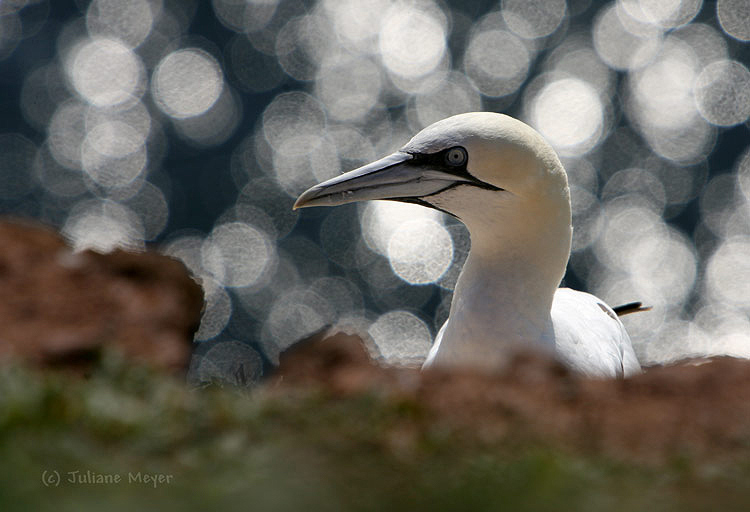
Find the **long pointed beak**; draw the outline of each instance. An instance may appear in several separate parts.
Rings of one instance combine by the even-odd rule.
[[[419,198],[439,192],[457,183],[471,181],[466,178],[420,165],[414,161],[413,155],[399,151],[374,162],[336,177],[314,186],[300,195],[294,205],[293,209],[315,206],[334,206],[358,201],[380,199],[396,199]]]

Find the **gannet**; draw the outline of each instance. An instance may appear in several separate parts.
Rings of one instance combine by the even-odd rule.
[[[455,216],[469,229],[471,249],[455,286],[448,318],[438,333],[423,367],[473,367],[492,371],[506,366],[515,352],[524,349],[538,349],[552,354],[573,370],[590,377],[624,377],[641,371],[627,332],[613,309],[591,294],[560,287],[570,254],[572,234],[570,193],[566,173],[554,149],[535,130],[517,119],[499,113],[475,112],[452,116],[426,127],[395,153],[319,184],[300,194],[293,208],[339,205],[357,201],[384,199],[420,204]]]

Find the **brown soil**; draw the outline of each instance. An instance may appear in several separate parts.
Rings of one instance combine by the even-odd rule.
[[[384,368],[371,360],[361,340],[355,336],[339,334],[331,337],[318,336],[282,354],[278,388],[319,386],[335,395],[351,395],[365,392],[384,393],[414,403],[426,410],[429,422],[449,428],[465,429],[469,437],[488,442],[517,438],[555,444],[620,458],[659,462],[681,457],[747,459],[750,454],[750,361],[726,358],[649,369],[642,374],[625,380],[597,380],[583,378],[573,374],[556,362],[533,354],[520,354],[506,372],[495,375],[467,372]]]
[[[36,223],[6,220],[0,223],[0,289],[4,292],[0,304],[0,360],[11,358],[45,366],[85,367],[98,357],[103,347],[117,347],[126,357],[170,370],[185,370],[189,360],[193,333],[197,328],[203,303],[202,291],[181,262],[154,252],[133,253],[117,250],[106,255],[91,251],[73,252],[58,233]]]

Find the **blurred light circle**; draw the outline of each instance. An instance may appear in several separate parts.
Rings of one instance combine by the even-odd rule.
[[[642,291],[644,296],[659,298],[661,304],[668,304],[675,306],[683,302],[691,291],[695,282],[697,262],[696,257],[692,250],[692,244],[672,230],[666,237],[661,233],[650,231],[646,235],[633,240],[628,249],[628,263],[626,269],[633,278],[635,286]]]
[[[452,240],[453,257],[450,266],[442,275],[437,283],[440,287],[450,291],[454,289],[469,252],[471,243],[468,229],[461,222],[459,222],[446,226],[446,228]]]
[[[62,165],[52,153],[48,140],[48,143],[42,146],[36,154],[33,165],[34,178],[39,181],[45,191],[53,197],[62,198],[72,198],[80,195],[89,190],[80,169],[72,169]]]
[[[271,241],[278,239],[278,234],[273,219],[263,210],[239,198],[237,202],[231,206],[218,218],[217,223],[238,222],[247,223],[257,227],[265,233]]]
[[[231,30],[242,33],[243,32],[259,31],[265,27],[273,18],[280,0],[212,0],[212,4],[214,12],[221,23]]]
[[[274,257],[274,247],[270,242],[265,234],[246,223],[231,222],[215,227],[205,242],[202,251],[202,260],[204,268],[220,283],[225,286],[236,287],[251,286],[259,280]]]
[[[615,82],[615,74],[599,57],[594,50],[581,40],[575,37],[568,44],[563,43],[553,52],[551,66],[553,72],[560,73],[583,80],[596,89],[602,97],[608,97],[612,95]]]
[[[710,257],[706,269],[706,288],[712,298],[725,303],[748,310],[750,291],[750,247],[750,236],[731,238],[723,242]]]
[[[416,366],[422,363],[430,350],[432,342],[431,336],[427,325],[415,315],[406,311],[397,310],[383,314],[369,327],[368,332],[386,363],[394,365]]]
[[[426,284],[434,282],[441,278],[451,264],[453,257],[453,240],[444,226],[435,220],[427,219],[409,221],[399,226],[392,234],[388,244],[387,255],[393,271],[402,279],[411,284]]]
[[[745,310],[734,308],[723,302],[715,301],[703,307],[695,316],[695,320],[692,324],[694,330],[698,331],[702,336],[696,340],[692,353],[703,357],[715,355],[726,355],[743,358],[750,358],[750,323]]]
[[[338,315],[346,314],[354,312],[361,312],[364,308],[364,300],[361,291],[354,282],[344,278],[338,277],[322,277],[314,281],[311,285],[310,290],[320,296],[325,298]]]
[[[119,0],[95,0],[89,6],[86,18],[89,34],[117,39],[132,48],[137,46],[146,39],[152,28],[154,15],[151,5],[155,7],[157,11],[161,10],[160,1],[134,0],[123,1]]]
[[[282,28],[277,35],[275,47],[275,53],[279,63],[288,75],[300,81],[308,81],[314,79],[319,66],[333,41],[330,24],[323,17],[315,15],[306,15],[291,19]]]
[[[48,126],[48,146],[52,155],[58,163],[70,169],[81,169],[81,146],[85,138],[86,130],[86,118],[87,110],[84,105],[74,100],[69,100],[59,106],[53,115]]]
[[[695,121],[696,115],[695,104],[692,100],[693,92],[693,83],[697,74],[698,62],[690,47],[680,41],[668,41],[658,59],[644,68],[633,73],[628,83],[631,93],[629,107],[635,110],[635,115],[642,123],[652,127],[657,127],[677,129],[683,128]]]
[[[98,107],[106,107],[118,105],[138,99],[143,93],[143,66],[138,56],[130,49],[118,41],[102,38],[95,38],[84,42],[74,49],[67,71],[76,90],[84,100]]]
[[[711,26],[703,23],[698,23],[694,22],[670,33],[666,41],[677,40],[683,42],[690,50],[698,61],[699,70],[714,61],[727,59],[727,42],[722,33]]]
[[[597,191],[599,188],[599,178],[597,170],[589,159],[576,157],[570,158],[563,157],[562,161],[568,175],[568,180],[571,185],[575,185],[590,191]]]
[[[362,119],[377,103],[383,86],[380,68],[367,58],[348,56],[342,57],[338,56],[324,61],[316,78],[316,95],[325,104],[327,111],[331,118],[342,121],[356,121]]]
[[[430,220],[437,221],[440,217],[440,213],[435,210],[412,204],[388,201],[373,201],[367,203],[361,211],[360,222],[363,236],[370,249],[384,256],[388,257],[388,247],[393,233],[407,220]]]
[[[435,14],[436,6],[429,10],[420,8],[423,4],[396,3],[386,11],[382,22],[379,39],[379,46],[383,62],[390,72],[408,78],[415,78],[426,74],[432,71],[437,67],[446,51],[446,31],[444,21],[437,18]]]
[[[350,125],[340,125],[331,127],[327,132],[329,137],[335,145],[340,159],[345,163],[345,169],[354,168],[368,163],[377,159],[373,144],[370,138],[354,127]]]
[[[132,183],[145,169],[147,162],[147,152],[145,146],[138,147],[135,151],[118,156],[110,156],[99,151],[87,138],[81,149],[83,170],[98,184],[106,188],[120,188]]]
[[[189,117],[173,119],[174,125],[178,133],[188,142],[195,146],[202,147],[216,146],[223,143],[234,133],[242,118],[242,104],[236,93],[229,87],[224,87],[218,99],[209,109],[200,114]]]
[[[150,129],[150,118],[142,119],[137,111],[132,115],[107,119],[105,116],[88,115],[86,121],[87,126],[91,126],[82,142],[80,150],[82,167],[91,178],[100,185],[106,188],[121,188],[133,182],[144,170],[148,161],[145,143]],[[124,120],[129,118],[134,121],[135,127]]]
[[[627,19],[627,13],[620,17],[617,7],[613,4],[599,11],[594,22],[593,33],[594,46],[601,59],[611,67],[620,70],[636,69],[648,63],[658,52],[661,42],[662,31],[651,25],[632,23],[627,26],[623,23],[623,19]]]
[[[203,239],[199,236],[185,235],[171,240],[161,248],[161,252],[167,255],[182,261],[191,273],[197,276],[205,275],[202,266],[201,250],[203,243]],[[207,285],[204,281],[203,285],[204,291],[208,292]]]
[[[98,124],[88,131],[85,141],[88,144],[95,150],[104,156],[113,157],[123,157],[136,151],[144,145],[148,132],[145,133],[122,121],[116,120],[103,122]]]
[[[117,154],[126,154],[135,150],[137,146],[143,145],[151,134],[152,122],[151,114],[142,102],[138,101],[126,109],[120,108],[88,108],[85,113],[85,129],[87,135],[98,126],[99,134],[112,144],[117,145],[121,144],[110,140],[121,135],[117,132],[122,130],[125,138],[123,149],[124,153],[120,152]]]
[[[230,320],[233,311],[231,298],[226,290],[212,279],[203,276],[201,280],[201,284],[204,291],[204,297],[205,303],[199,328],[193,337],[197,341],[204,341],[217,337],[224,329]]]
[[[348,48],[353,48],[356,52],[373,53],[377,48],[377,38],[380,27],[380,22],[383,14],[388,10],[391,0],[323,0],[322,4],[332,19],[336,34],[343,39]]]
[[[524,44],[514,35],[504,30],[491,29],[477,32],[472,35],[464,55],[464,65],[466,73],[472,82],[483,95],[494,97],[504,96],[514,93],[526,79],[529,70],[530,58],[529,52]]]
[[[162,111],[172,117],[179,119],[200,115],[210,109],[219,98],[224,88],[224,83],[221,69],[217,61],[209,53],[197,48],[189,48],[175,51],[163,58],[156,67],[152,79],[152,93],[157,104]]]
[[[278,183],[288,194],[295,197],[314,184],[331,178],[339,174],[341,169],[340,163],[335,145],[327,138],[321,137],[316,138],[311,137],[306,141],[306,145],[292,151],[278,152],[274,153],[273,164]],[[307,153],[298,153],[302,149],[307,149]]]
[[[694,164],[700,162],[711,152],[716,140],[716,129],[697,115],[697,122],[693,122],[683,127],[673,128],[664,128],[656,126],[650,126],[645,123],[639,125],[640,132],[653,151],[662,157],[680,164]]]
[[[729,35],[742,41],[750,41],[750,6],[746,0],[718,0],[717,5],[717,16],[722,29]]]
[[[463,73],[452,71],[446,75],[440,74],[427,79],[414,98],[414,105],[416,112],[417,121],[415,128],[418,130],[440,120],[456,114],[481,110],[481,97]]]
[[[88,200],[77,204],[71,211],[62,228],[62,232],[70,242],[75,250],[92,249],[102,252],[108,252],[118,248],[123,248],[133,250],[143,249],[143,242],[144,236],[143,227],[137,215],[127,207],[109,200]]]
[[[599,238],[604,222],[604,218],[600,213],[599,200],[587,189],[572,183],[570,185],[571,204],[573,212],[573,222],[574,228],[571,250],[574,253],[587,248]],[[578,275],[578,270],[574,269]]]
[[[292,345],[321,330],[335,321],[335,312],[324,296],[320,296],[312,290],[303,288],[295,288],[284,293],[276,299],[268,314],[264,328],[268,332],[263,342],[266,355],[272,362],[277,362],[279,353]]]
[[[244,34],[255,48],[264,53],[276,57],[278,34],[287,22],[296,17],[305,15],[310,11],[309,6],[304,3],[275,0],[270,0],[277,4],[273,13],[270,9],[270,5],[262,5],[263,0],[257,1],[253,0],[252,3],[248,3],[243,21],[244,27]]]
[[[629,268],[630,252],[622,249],[626,247],[632,247],[635,242],[646,237],[652,237],[666,239],[668,235],[666,226],[658,213],[634,201],[629,197],[625,196],[610,201],[605,204],[601,214],[605,215],[606,223],[596,244],[595,251],[599,261],[608,267],[612,271],[618,271]]]
[[[144,228],[144,240],[152,240],[158,237],[166,227],[169,216],[169,206],[162,190],[158,187],[149,182],[145,182],[134,196],[125,201],[125,205],[138,215]]]
[[[668,29],[684,25],[690,22],[699,12],[703,4],[703,0],[618,0],[618,8],[623,10],[632,18],[642,23],[647,23]]]
[[[387,309],[399,307],[418,307],[418,304],[410,303],[408,299],[404,299],[403,286],[411,290],[428,290],[428,287],[414,287],[407,284],[394,274],[387,259],[376,255],[359,245],[357,249],[358,264],[357,269],[360,276],[367,282],[369,293],[373,295],[377,301],[378,307]],[[400,294],[394,301],[387,300],[391,297],[385,297],[390,291],[392,295]],[[423,299],[420,304],[424,303]]]
[[[260,177],[252,180],[241,190],[236,204],[237,210],[242,211],[245,205],[262,211],[269,216],[274,226],[274,231],[277,238],[282,238],[289,234],[296,224],[299,214],[291,209],[292,200],[279,188],[277,183],[267,178]]]
[[[587,83],[574,78],[562,78],[545,85],[534,98],[530,109],[532,125],[563,155],[578,155],[584,153],[596,145],[604,130],[604,115],[602,103],[596,91]]]
[[[614,198],[629,195],[632,197],[637,197],[641,206],[646,205],[656,212],[662,213],[666,205],[666,194],[664,186],[656,173],[638,168],[628,168],[616,172],[610,177],[600,193],[600,197],[604,202]]]
[[[508,27],[516,34],[527,39],[533,39],[547,36],[553,33],[560,25],[566,13],[566,0],[501,0],[502,15]]]
[[[702,71],[695,81],[694,90],[695,97],[699,112],[710,123],[721,126],[731,126],[744,122],[750,115],[750,71],[739,62],[731,60],[723,60],[712,63]]]
[[[325,130],[327,121],[325,110],[319,101],[307,93],[296,91],[280,94],[273,99],[263,113],[263,133],[266,140],[276,152],[301,155],[309,152],[311,146],[317,144]]]

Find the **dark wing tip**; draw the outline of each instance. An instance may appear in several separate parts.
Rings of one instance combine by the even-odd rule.
[[[652,309],[652,306],[643,306],[641,301],[624,304],[613,308],[612,309],[618,316],[622,316],[633,313],[648,311]]]

